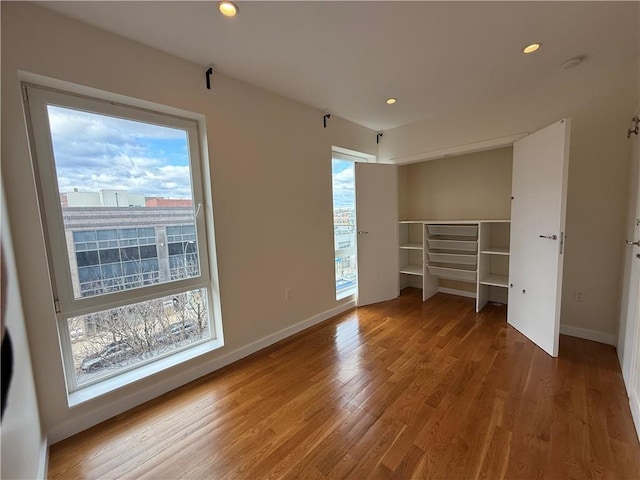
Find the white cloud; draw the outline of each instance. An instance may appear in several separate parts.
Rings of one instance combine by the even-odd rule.
[[[57,107],[49,107],[49,116],[59,188],[60,192],[67,192],[77,188],[81,191],[98,191],[102,189],[122,189],[149,196],[161,196],[177,198],[191,198],[186,132],[175,129]]]

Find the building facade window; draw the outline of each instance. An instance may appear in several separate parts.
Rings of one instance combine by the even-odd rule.
[[[212,289],[215,260],[213,240],[203,206],[203,184],[198,121],[31,85],[24,85],[36,174],[52,280],[68,392],[73,392],[112,378],[126,378],[127,374],[161,359],[179,358],[175,354],[218,339],[213,316],[218,296]]]

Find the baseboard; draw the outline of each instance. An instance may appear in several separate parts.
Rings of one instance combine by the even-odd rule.
[[[630,407],[634,424],[635,424],[636,433],[640,442],[640,397],[638,393],[632,392],[629,398],[630,400]]]
[[[443,287],[439,287],[438,290],[441,293],[456,295],[471,298],[476,298],[476,293],[474,292],[455,289]]]
[[[561,324],[560,327],[560,334],[571,336],[606,344],[616,346],[616,340],[615,335],[602,332],[585,329]]]
[[[139,405],[237,361],[293,335],[342,313],[356,306],[355,300],[350,300],[331,309],[311,317],[272,334],[210,360],[198,363],[192,367],[148,387],[140,390],[129,396],[113,402],[108,407],[81,415],[52,429],[48,434],[49,444],[53,444],[91,427]]]
[[[43,438],[40,452],[38,470],[38,479],[44,479],[48,478],[48,469],[49,451],[49,447],[47,437]]]

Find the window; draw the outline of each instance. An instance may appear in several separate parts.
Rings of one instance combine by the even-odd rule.
[[[355,181],[355,162],[343,159],[339,153],[333,151],[332,168],[334,243],[335,254],[334,258],[336,285],[336,296],[337,300],[356,294],[357,290],[357,249],[356,226]]]
[[[213,323],[214,300],[209,259],[214,253],[208,238],[203,206],[203,184],[197,121],[25,84],[35,165],[53,287],[68,389],[70,393],[118,376],[127,384],[127,374],[161,359],[186,358],[177,354],[207,343],[213,347],[217,336]]]

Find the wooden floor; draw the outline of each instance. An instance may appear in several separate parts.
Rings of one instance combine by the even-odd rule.
[[[351,311],[286,341],[51,447],[49,478],[116,479],[310,479],[341,478],[364,479],[538,479],[640,479],[640,450],[613,347],[563,336],[558,360],[550,357],[505,323],[506,307],[489,305],[478,316],[472,300],[440,293],[423,304],[418,290],[407,289],[399,299]]]

